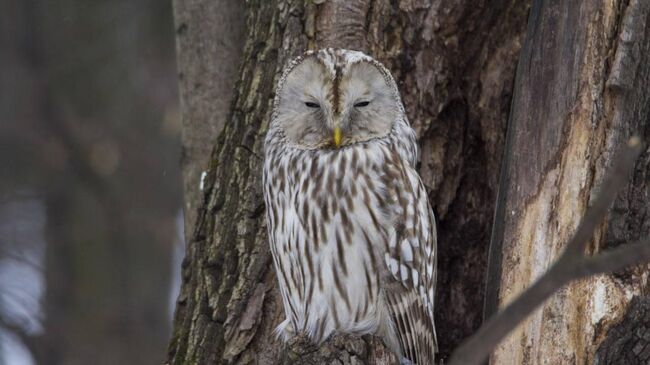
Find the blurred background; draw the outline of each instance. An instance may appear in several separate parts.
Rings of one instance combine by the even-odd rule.
[[[171,326],[172,304],[176,296],[178,271],[183,251],[180,171],[180,123],[178,110],[171,1],[134,0],[0,0],[0,364],[154,364],[163,362]]]

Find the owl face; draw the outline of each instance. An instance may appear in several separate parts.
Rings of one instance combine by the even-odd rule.
[[[289,143],[296,147],[305,149],[328,148],[336,148],[385,136],[390,132],[394,122],[400,113],[399,100],[392,80],[385,69],[375,61],[359,52],[329,49],[307,54],[290,69],[281,83],[276,108],[274,123],[283,131]]]

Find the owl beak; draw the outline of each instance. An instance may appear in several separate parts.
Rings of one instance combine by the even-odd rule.
[[[334,144],[337,148],[340,147],[342,139],[342,135],[341,128],[337,126],[337,127],[334,128],[333,135],[333,140]]]

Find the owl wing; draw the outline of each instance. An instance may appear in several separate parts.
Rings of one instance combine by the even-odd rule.
[[[394,183],[387,186],[391,196],[389,210],[393,226],[389,234],[388,250],[385,254],[385,262],[392,276],[384,286],[388,307],[394,323],[394,328],[403,351],[403,356],[419,365],[433,363],[437,345],[433,315],[434,290],[436,281],[436,232],[434,215],[428,202],[426,190],[416,171],[407,163],[403,162],[393,165],[401,171],[391,173]]]

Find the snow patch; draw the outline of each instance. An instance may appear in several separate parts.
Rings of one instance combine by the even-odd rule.
[[[206,171],[202,171],[200,178],[199,188],[202,192],[204,188],[205,177],[207,176],[207,172]]]

